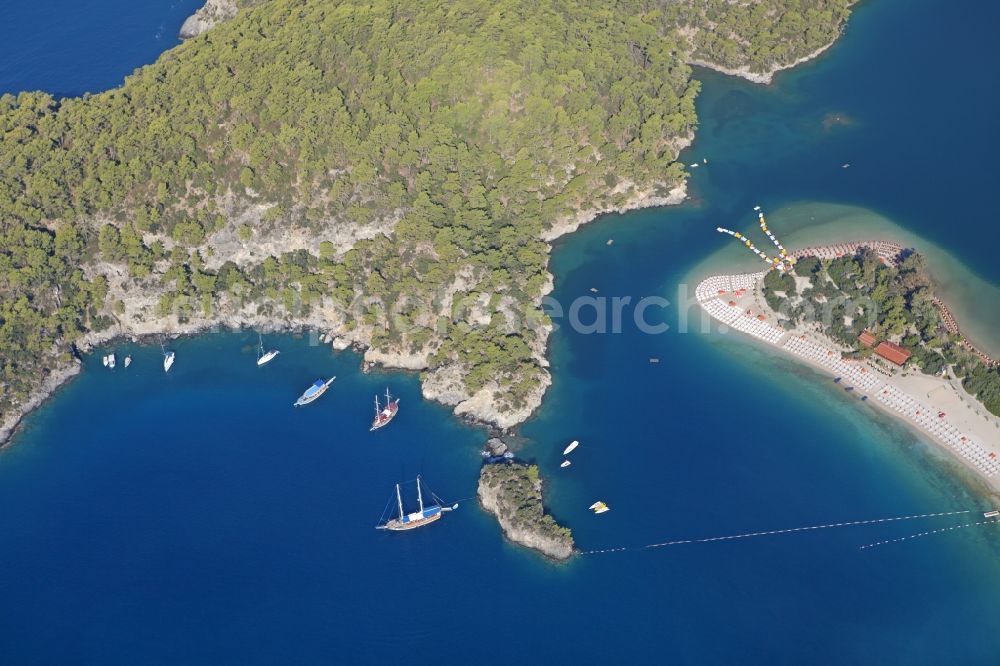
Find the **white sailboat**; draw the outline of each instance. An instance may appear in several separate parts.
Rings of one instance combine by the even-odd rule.
[[[108,357],[108,364],[107,364],[110,369],[114,369],[116,366],[116,355],[112,352]]]
[[[105,356],[102,356],[102,363],[104,367],[108,367],[109,365],[109,358],[107,355],[103,355]]]
[[[257,366],[262,366],[274,359],[279,354],[279,350],[273,349],[265,352],[263,346],[262,337],[259,333],[259,342],[258,353]]]
[[[573,440],[564,450],[562,455],[567,455],[574,450],[579,446],[579,441]]]
[[[163,367],[165,372],[169,372],[174,362],[175,358],[175,354],[172,350],[168,352],[164,352],[164,356]]]
[[[124,360],[124,367],[127,368],[129,367],[132,361],[132,359],[131,355],[127,355]]]
[[[561,463],[560,467],[563,468],[570,466],[572,464],[571,461],[567,460],[565,460]]]

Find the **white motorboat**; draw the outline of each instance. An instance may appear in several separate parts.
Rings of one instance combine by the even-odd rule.
[[[324,394],[336,378],[336,375],[328,380],[318,379],[295,401],[294,406],[302,406],[307,405],[316,400]]]

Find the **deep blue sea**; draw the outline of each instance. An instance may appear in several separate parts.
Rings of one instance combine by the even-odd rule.
[[[372,530],[395,482],[419,474],[447,501],[474,496],[484,431],[458,423],[445,408],[422,400],[416,375],[359,373],[359,357],[289,336],[267,338],[283,352],[269,367],[256,368],[252,331],[173,341],[177,365],[164,376],[159,347],[117,346],[136,362],[111,372],[89,357],[83,374],[32,415],[14,445],[0,453],[0,661],[4,664],[546,663],[991,664],[1000,656],[1000,536],[994,528],[970,528],[859,552],[861,544],[971,521],[965,515],[580,557],[559,566],[505,542],[495,521],[469,501],[430,528],[402,535]],[[990,310],[1000,310],[992,291],[1000,276],[992,245],[1000,91],[994,83],[1000,55],[993,43],[1000,5],[969,0],[864,0],[840,42],[822,58],[762,87],[700,71],[702,128],[684,161],[710,160],[692,174],[690,202],[677,208],[606,217],[559,241],[552,262],[560,302],[582,295],[665,296],[676,304],[651,314],[672,326],[661,336],[639,333],[626,308],[622,333],[584,335],[563,326],[551,338],[553,385],[539,414],[522,428],[521,456],[542,466],[551,513],[571,527],[582,550],[989,506],[987,500],[936,448],[839,390],[832,382],[735,336],[678,332],[678,286],[705,269],[705,258],[739,255],[714,228],[752,226],[755,203],[775,212],[771,227],[809,234],[823,220],[828,236],[849,209],[857,220],[882,218],[965,269]],[[0,91],[37,87],[65,94],[107,88],[172,44],[181,21],[199,2],[13,2],[0,26]],[[402,399],[399,417],[378,434],[367,432],[372,395],[389,384]],[[298,411],[290,405],[312,379],[339,376],[323,399]],[[572,438],[582,441],[570,469],[559,469],[561,448]],[[599,498],[613,509],[599,518],[585,508]]]

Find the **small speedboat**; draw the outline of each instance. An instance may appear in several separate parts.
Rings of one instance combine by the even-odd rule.
[[[109,363],[109,357],[106,355],[102,357],[102,364],[106,367],[108,367]]]
[[[336,378],[335,376],[328,380],[318,379],[295,401],[294,406],[302,406],[307,405],[316,400],[324,394]]]
[[[165,372],[169,372],[174,362],[175,358],[175,354],[172,350],[164,353],[164,357],[163,366]]]
[[[567,455],[574,450],[579,446],[579,442],[574,439],[564,450],[562,455]]]
[[[594,511],[595,514],[600,514],[606,512],[610,510],[608,506],[602,501],[598,501],[591,505],[590,509]]]
[[[124,367],[127,368],[129,367],[132,361],[132,357],[129,355],[127,355],[124,360]]]
[[[571,461],[567,460],[565,460],[561,463],[560,467],[563,468],[570,466],[572,464]]]
[[[589,507],[590,510],[594,510],[596,509],[604,503],[599,501],[594,503]]]
[[[108,362],[107,364],[110,369],[114,369],[116,366],[116,354],[112,353],[106,358],[108,358]]]

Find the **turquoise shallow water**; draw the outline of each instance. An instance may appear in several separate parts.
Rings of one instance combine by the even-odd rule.
[[[82,376],[30,418],[16,445],[0,453],[0,633],[5,663],[384,663],[631,662],[732,663],[993,663],[997,653],[1000,534],[972,529],[861,552],[860,544],[968,521],[962,516],[578,558],[557,566],[504,542],[496,523],[469,501],[429,529],[398,536],[372,530],[395,480],[421,474],[446,501],[473,496],[483,434],[421,399],[414,375],[358,373],[359,358],[289,336],[269,338],[283,353],[265,369],[254,366],[255,334],[237,331],[175,342],[176,368],[164,376],[158,348],[117,347],[136,362],[110,373],[91,357]],[[681,207],[607,217],[560,241],[553,258],[557,297],[565,303],[597,286],[601,295],[665,295],[676,304],[649,314],[671,325],[670,333],[643,335],[626,318],[621,334],[583,335],[562,327],[552,338],[553,386],[538,416],[524,426],[521,456],[542,466],[552,511],[586,549],[987,506],[933,447],[850,397],[827,380],[734,336],[678,334],[678,286],[729,249],[714,226],[747,225],[755,202],[803,227],[803,202],[846,205],[880,213],[992,284],[1000,278],[977,234],[988,233],[997,96],[966,63],[1000,64],[982,34],[1000,15],[992,4],[899,1],[862,4],[843,41],[825,58],[762,88],[705,73],[701,134],[685,160],[711,158],[692,178],[693,201]],[[371,395],[389,383],[402,400],[400,416],[380,433],[367,433]],[[934,91],[945,72],[955,94],[948,137],[925,136],[942,122]],[[328,396],[300,411],[289,405],[314,378],[337,374]],[[559,470],[561,448],[570,438],[583,441],[569,470]],[[824,130],[822,121],[831,111],[847,114],[853,123]],[[613,511],[597,519],[585,509],[595,499],[607,500]],[[971,12],[992,14],[969,25]]]

